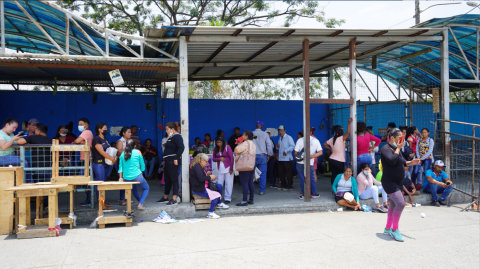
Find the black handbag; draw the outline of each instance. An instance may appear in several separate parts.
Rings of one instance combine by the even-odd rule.
[[[208,180],[208,189],[210,189],[212,191],[218,191],[218,189],[216,183],[215,184],[212,180]]]

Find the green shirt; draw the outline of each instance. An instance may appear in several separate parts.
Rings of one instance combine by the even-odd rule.
[[[126,180],[132,180],[134,179],[141,174],[145,169],[145,165],[143,157],[140,152],[141,151],[134,149],[131,156],[126,162],[124,155],[125,151],[121,154],[120,158],[119,169],[118,173],[123,173],[123,178]]]
[[[14,137],[13,133],[9,135],[8,135],[2,130],[0,130],[0,140],[4,140],[7,142],[8,142]],[[11,147],[4,150],[0,149],[0,156],[14,155],[14,148],[11,148]],[[13,144],[17,144],[16,140]]]

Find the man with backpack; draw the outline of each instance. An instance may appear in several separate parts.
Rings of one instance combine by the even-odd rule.
[[[317,194],[316,185],[314,174],[314,159],[322,155],[323,153],[322,148],[318,139],[314,138],[311,131],[310,132],[310,170],[311,198],[319,198],[321,195]],[[304,145],[305,138],[298,140],[295,147],[295,152],[294,154],[297,162],[296,166],[299,177],[301,192],[299,199],[304,199],[304,186],[305,182],[304,167],[305,158]]]

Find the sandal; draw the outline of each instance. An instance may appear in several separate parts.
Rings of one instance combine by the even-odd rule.
[[[127,204],[126,200],[124,200],[119,203],[121,206],[126,206]],[[132,200],[131,203],[131,204],[135,204],[136,202]]]
[[[137,209],[139,210],[143,210],[146,208],[141,204],[140,203],[137,205]]]

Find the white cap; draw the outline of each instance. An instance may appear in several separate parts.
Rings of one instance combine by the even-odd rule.
[[[443,161],[442,160],[438,160],[436,161],[435,161],[434,165],[444,167],[445,165]]]

